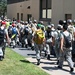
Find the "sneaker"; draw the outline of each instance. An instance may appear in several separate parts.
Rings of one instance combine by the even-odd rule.
[[[74,70],[74,68],[71,68],[70,72],[73,72]]]
[[[40,65],[40,59],[36,60],[38,61],[37,64],[38,65]]]

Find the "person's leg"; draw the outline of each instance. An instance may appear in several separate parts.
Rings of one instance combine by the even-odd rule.
[[[49,44],[46,44],[47,54],[47,59],[50,60],[50,48]]]
[[[5,46],[2,47],[3,54],[3,58],[4,58],[5,52]]]
[[[59,63],[58,64],[58,68],[62,68],[64,60],[64,55],[66,55],[62,52],[63,53],[60,53]]]
[[[25,46],[27,49],[28,45],[28,41],[26,36],[25,41]]]
[[[55,47],[55,52],[57,60],[57,65],[59,63],[60,53],[60,49]]]
[[[40,65],[40,60],[41,56],[40,58],[40,52],[39,47],[36,43],[35,45],[35,49],[36,53],[37,65]]]
[[[69,71],[73,71],[74,65],[73,61],[72,60],[71,51],[67,51],[66,54],[66,60],[68,63],[71,70]]]

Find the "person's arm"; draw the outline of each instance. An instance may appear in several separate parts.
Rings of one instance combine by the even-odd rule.
[[[9,45],[10,45],[10,39],[8,35],[8,31],[6,29],[5,31],[6,39]]]
[[[74,34],[74,40],[75,38],[75,30],[73,34]]]
[[[32,43],[34,43],[34,40],[36,32],[33,32],[32,37]]]
[[[60,40],[60,49],[63,53],[63,49],[64,39],[63,34]]]
[[[20,33],[17,27],[17,32],[20,37]]]
[[[52,45],[53,47],[55,43],[55,39],[54,32],[51,32],[52,41]]]
[[[6,38],[9,45],[10,45],[10,40],[8,35],[6,33]]]

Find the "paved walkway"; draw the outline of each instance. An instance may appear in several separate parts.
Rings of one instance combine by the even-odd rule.
[[[39,67],[43,70],[50,74],[51,75],[75,75],[75,71],[72,73],[69,72],[70,68],[68,66],[67,62],[64,62],[64,65],[62,70],[57,68],[56,62],[56,58],[52,57],[51,56],[51,60],[47,60],[44,56],[43,58],[43,52],[42,55],[41,64],[37,67]],[[32,63],[36,65],[36,61],[37,63],[35,55],[35,51],[30,50],[30,47],[29,49],[21,48],[16,48],[12,50],[14,50],[14,51],[22,55],[23,56],[25,56],[27,60],[28,60]]]

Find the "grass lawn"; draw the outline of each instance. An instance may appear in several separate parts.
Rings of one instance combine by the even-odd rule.
[[[0,75],[50,75],[48,74],[47,73],[43,71],[35,65],[31,64],[29,61],[25,60],[26,59],[22,56],[16,53],[9,48],[6,48],[6,50],[5,59],[2,61],[0,61]]]

